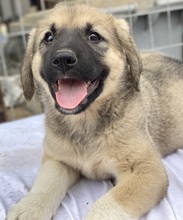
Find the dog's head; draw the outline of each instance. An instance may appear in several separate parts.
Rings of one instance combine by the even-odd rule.
[[[132,85],[137,91],[142,66],[138,51],[134,42],[129,32],[129,28],[127,24],[124,20],[118,20],[108,14],[98,11],[97,9],[82,5],[76,6],[65,6],[58,4],[45,19],[40,22],[36,28],[32,30],[25,55],[21,76],[25,98],[30,100],[34,93],[34,82],[33,78],[41,84],[44,88],[44,92],[50,95],[50,97],[55,103],[57,109],[63,113],[68,114],[74,114],[79,113],[89,107],[95,101],[105,96],[110,96],[119,84],[121,80],[121,75],[128,74]]]

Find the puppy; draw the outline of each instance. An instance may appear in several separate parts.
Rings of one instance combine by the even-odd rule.
[[[168,185],[167,175],[161,161],[161,157],[171,153],[183,145],[183,67],[181,63],[156,53],[144,53],[140,54],[130,33],[128,25],[124,20],[119,20],[110,15],[93,8],[84,5],[74,6],[65,6],[58,4],[31,32],[23,64],[21,76],[25,98],[30,101],[34,93],[35,87],[39,94],[46,117],[45,121],[46,131],[44,142],[44,154],[43,161],[36,180],[29,194],[8,213],[8,220],[49,220],[54,214],[64,197],[68,189],[83,175],[92,179],[104,179],[115,178],[115,186],[94,204],[85,218],[89,220],[136,220],[157,204],[165,196]]]

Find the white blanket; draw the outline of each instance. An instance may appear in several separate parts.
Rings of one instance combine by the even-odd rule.
[[[25,119],[3,124],[0,125],[0,220],[4,220],[6,216],[7,210],[19,201],[23,197],[27,194],[31,187],[36,176],[37,171],[40,164],[42,152],[42,143],[44,135],[44,115],[39,115]],[[161,202],[148,213],[140,219],[143,220],[183,220],[183,150],[181,149],[164,159],[162,159],[167,171],[170,183],[167,195]],[[88,210],[94,202],[109,190],[112,186],[111,181],[93,181],[84,178],[69,190],[64,200],[60,206],[53,220],[82,220]]]

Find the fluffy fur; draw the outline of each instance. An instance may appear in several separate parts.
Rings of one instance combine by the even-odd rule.
[[[115,186],[105,195],[94,204],[86,217],[87,220],[136,220],[157,204],[165,196],[168,185],[167,175],[161,161],[161,157],[171,153],[183,145],[183,84],[182,63],[156,53],[144,53],[140,54],[130,34],[128,24],[123,20],[118,20],[110,15],[84,5],[76,6],[65,6],[58,4],[50,13],[31,33],[23,65],[21,77],[25,96],[28,100],[32,98],[35,86],[38,90],[44,109],[46,117],[46,134],[44,142],[44,158],[36,180],[29,194],[8,213],[8,220],[33,220],[47,220],[51,219],[69,187],[77,181],[81,174],[93,179],[104,179],[115,178]],[[90,64],[105,66],[108,72],[104,78],[98,73],[94,74],[102,80],[100,93],[95,94],[95,98],[83,105],[73,111],[64,111],[57,105],[51,85],[50,76],[57,77],[52,69],[46,70],[45,65],[50,65],[48,55],[52,60],[52,51],[66,49],[75,53],[80,63],[77,70],[86,64],[93,69]],[[100,34],[102,40],[94,43],[87,39],[91,31]],[[53,34],[54,40],[49,44],[45,43],[45,35],[48,31]],[[91,79],[89,77],[94,73],[83,73],[76,77]],[[85,57],[90,56],[90,60],[85,61]],[[86,31],[88,26],[93,30]],[[78,41],[82,45],[77,47]]]

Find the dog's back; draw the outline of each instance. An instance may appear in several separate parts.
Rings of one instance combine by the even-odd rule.
[[[146,130],[151,140],[158,149],[163,156],[164,156],[183,146],[183,64],[180,62],[171,58],[163,56],[161,54],[153,52],[147,53],[142,53],[143,71],[141,77],[140,85],[142,102],[143,103],[144,113],[146,112]]]

